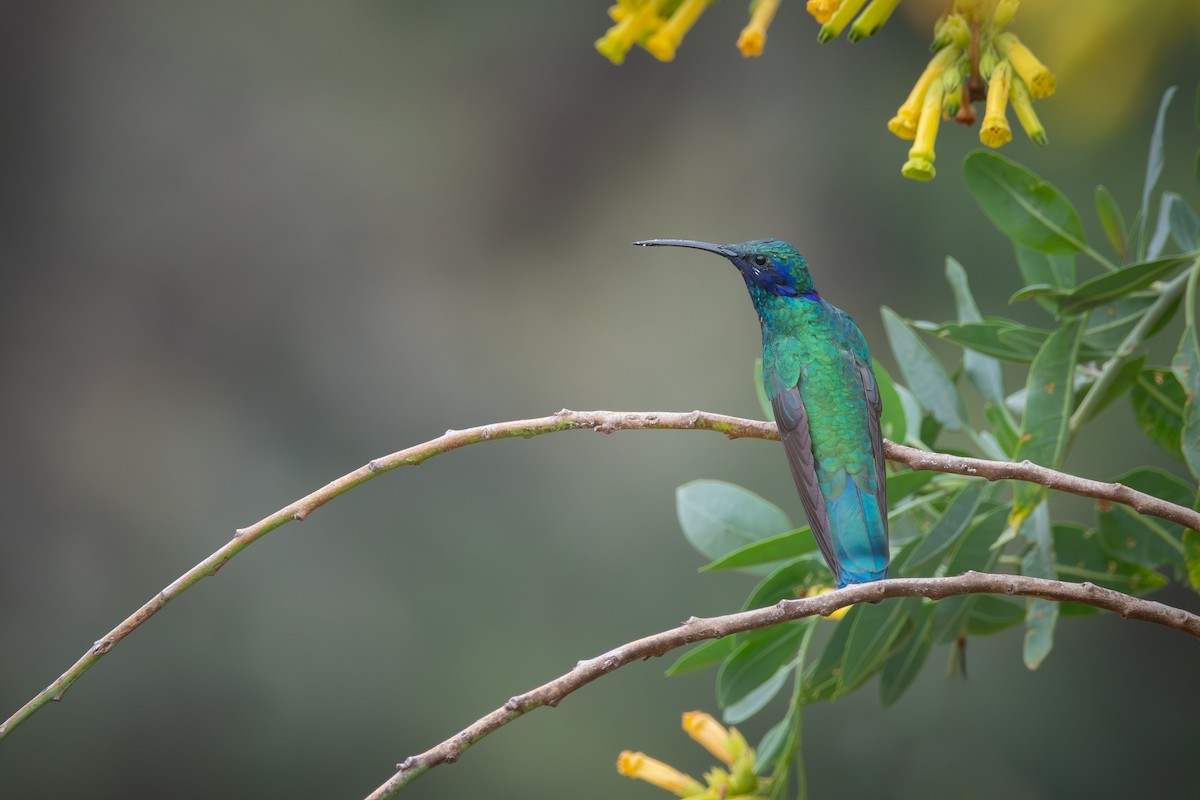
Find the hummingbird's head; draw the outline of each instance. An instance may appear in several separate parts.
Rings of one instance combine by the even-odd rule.
[[[726,258],[739,270],[756,302],[763,296],[772,295],[791,297],[804,296],[813,298],[817,296],[805,259],[788,243],[773,239],[763,239],[734,244],[720,245],[690,240],[666,239],[651,239],[633,243],[642,246],[677,246],[703,250],[715,253]]]

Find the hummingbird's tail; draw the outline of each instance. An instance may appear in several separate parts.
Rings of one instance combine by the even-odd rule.
[[[848,479],[840,496],[826,504],[835,556],[838,588],[887,578],[889,556],[887,522],[874,493],[859,486],[853,479]]]

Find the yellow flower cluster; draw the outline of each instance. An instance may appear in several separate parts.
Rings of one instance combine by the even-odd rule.
[[[648,782],[680,797],[695,800],[755,800],[761,797],[766,784],[754,773],[755,752],[736,728],[727,729],[709,714],[697,711],[684,713],[682,723],[686,733],[724,763],[727,768],[715,767],[705,774],[705,784],[673,767],[639,752],[623,751],[617,761],[618,772],[623,775]]]
[[[887,127],[898,137],[914,141],[901,174],[920,181],[934,178],[934,143],[942,116],[969,126],[975,123],[974,101],[985,100],[984,116],[980,128],[980,141],[988,147],[999,147],[1012,139],[1006,112],[1010,103],[1027,135],[1039,146],[1046,144],[1046,133],[1034,110],[1031,100],[1051,96],[1056,88],[1054,76],[1013,33],[1003,31],[1017,10],[1020,0],[953,0],[949,12],[937,22],[933,44],[936,53]]]
[[[596,50],[619,66],[632,46],[639,45],[660,61],[669,62],[673,59],[683,39],[713,0],[620,0],[608,10],[614,24],[595,44]],[[781,0],[754,0],[751,4],[751,19],[740,35],[737,45],[745,57],[758,56],[763,52],[768,28]]]

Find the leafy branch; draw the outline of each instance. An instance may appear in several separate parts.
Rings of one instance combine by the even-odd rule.
[[[0,740],[45,705],[62,699],[68,688],[107,653],[179,595],[218,570],[249,545],[288,522],[304,520],[310,513],[351,489],[379,475],[402,466],[417,466],[432,457],[474,444],[572,430],[592,430],[603,433],[625,430],[709,430],[723,433],[729,438],[779,439],[774,423],[705,412],[647,412],[573,411],[565,409],[551,416],[489,424],[460,430],[451,430],[436,438],[375,459],[247,527],[238,529],[234,538],[164,588],[113,629],[95,642],[76,663],[0,725]],[[1007,463],[925,451],[889,442],[885,445],[888,459],[918,469],[998,480],[1023,480],[1067,492],[1126,505],[1141,514],[1149,514],[1200,530],[1200,512],[1121,485],[1090,480],[1028,463]]]
[[[543,707],[556,707],[564,698],[597,679],[629,663],[662,656],[677,648],[700,641],[717,639],[811,617],[826,616],[855,604],[895,598],[926,598],[930,600],[973,594],[996,594],[1077,603],[1114,612],[1124,618],[1154,623],[1182,631],[1200,640],[1200,615],[1087,583],[1071,583],[1019,575],[968,572],[959,576],[935,578],[901,578],[854,585],[814,597],[780,601],[771,606],[710,618],[692,617],[677,627],[630,642],[579,663],[572,670],[532,690],[510,698],[504,704],[437,745],[396,765],[397,773],[368,796],[367,800],[386,800],[438,765],[455,763],[463,752],[491,733],[531,711]]]

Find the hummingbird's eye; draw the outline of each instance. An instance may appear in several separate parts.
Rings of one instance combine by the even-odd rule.
[[[761,254],[756,254],[753,259],[756,266],[762,267],[767,264],[767,257]]]

